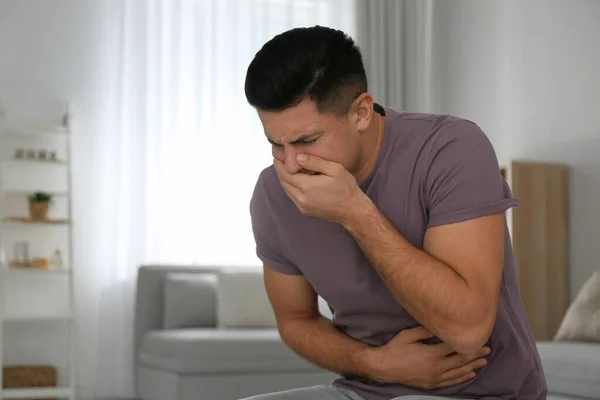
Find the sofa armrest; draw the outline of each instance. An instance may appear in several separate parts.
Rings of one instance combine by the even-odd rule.
[[[164,298],[164,287],[167,274],[172,273],[214,273],[219,270],[213,267],[201,266],[161,265],[142,265],[138,270],[136,291],[134,331],[134,363],[137,364],[138,360],[138,353],[142,338],[148,331],[162,328],[164,308],[165,303]]]

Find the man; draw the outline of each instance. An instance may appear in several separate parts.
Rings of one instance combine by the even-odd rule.
[[[507,399],[546,399],[546,385],[535,344],[520,297],[504,212],[517,203],[501,176],[496,156],[488,139],[475,123],[451,116],[396,112],[375,103],[368,90],[360,51],[345,33],[324,27],[293,29],[270,40],[256,55],[248,69],[245,85],[247,100],[256,109],[273,152],[273,165],[261,172],[250,205],[258,255],[264,263],[265,285],[284,342],[301,356],[341,376],[333,384],[259,396],[252,399],[275,400],[350,399],[379,400],[425,395],[446,398]],[[332,322],[318,313],[317,295],[324,297],[334,313]]]

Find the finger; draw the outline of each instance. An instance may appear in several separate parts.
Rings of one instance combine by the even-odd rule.
[[[443,342],[438,344],[432,345],[432,349],[434,349],[437,355],[441,357],[445,357],[451,354],[456,353],[456,350],[452,348],[449,344]]]
[[[444,371],[452,369],[461,367],[475,360],[480,359],[484,359],[485,353],[484,355],[482,351],[481,354],[469,355],[470,356],[455,354],[451,355],[444,358],[440,363],[441,366]]]
[[[454,368],[447,370],[440,375],[439,380],[443,382],[456,379],[465,375],[473,373],[479,369],[487,365],[487,360],[483,358],[479,358],[457,368]]]
[[[285,169],[284,163],[275,157],[273,160],[273,165],[280,180],[281,180],[288,177],[289,175]]]
[[[315,172],[323,174],[329,176],[336,176],[341,166],[340,164],[330,161],[325,160],[317,156],[304,154],[297,154],[297,161],[304,169]]]
[[[406,340],[408,343],[412,343],[416,342],[433,337],[435,337],[435,335],[423,326],[416,326],[418,327],[404,329],[401,333],[402,338]]]
[[[279,180],[284,190],[287,194],[290,199],[294,202],[297,207],[300,207],[299,202],[300,204],[302,194],[300,190],[288,182]]]
[[[297,180],[301,178],[300,174],[289,174],[285,168],[285,164],[278,159],[274,158],[273,164],[279,179],[283,186],[284,182],[296,188],[300,189],[301,183]]]
[[[476,374],[472,372],[473,373],[469,373],[457,378],[444,381],[439,383],[434,386],[434,389],[451,387],[468,381],[472,379],[476,376]]]
[[[437,354],[441,356],[447,356],[456,352],[451,346],[445,343],[441,343],[436,345],[435,344],[436,348]],[[470,361],[476,358],[485,356],[490,354],[491,350],[488,346],[480,348],[477,352],[472,355],[467,356],[463,355],[461,356],[466,360],[465,363]]]
[[[275,158],[273,164],[279,178],[280,182],[286,182],[290,185],[296,188],[301,190],[301,191],[305,189],[308,183],[312,177],[309,175],[301,173],[292,174],[288,173],[283,162]]]

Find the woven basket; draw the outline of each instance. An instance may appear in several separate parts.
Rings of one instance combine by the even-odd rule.
[[[57,384],[57,371],[54,367],[46,365],[20,365],[18,366],[9,366],[3,367],[3,388],[10,389],[10,388],[55,387]],[[54,399],[46,399],[49,400],[56,400]]]
[[[40,387],[55,387],[57,383],[57,371],[55,367],[44,365],[21,365],[17,366],[7,366],[3,368],[3,388],[17,388]]]

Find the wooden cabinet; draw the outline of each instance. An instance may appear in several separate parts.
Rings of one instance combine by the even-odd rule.
[[[508,166],[502,169],[502,173],[511,187],[513,194],[519,201],[519,206],[512,209],[508,215],[519,282],[523,302],[536,340],[552,340],[568,308],[567,241],[568,218],[567,213],[567,166],[559,164],[519,161],[512,161]]]

